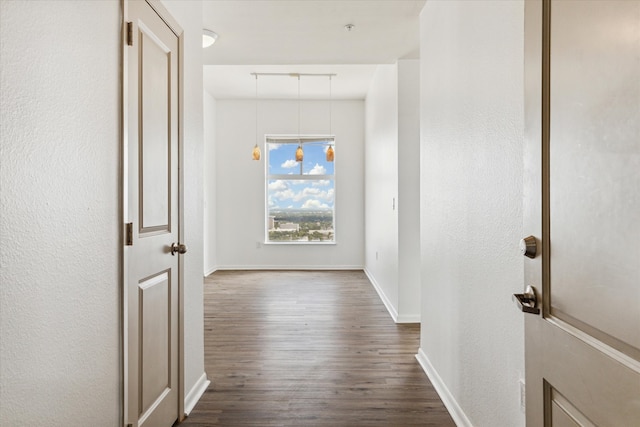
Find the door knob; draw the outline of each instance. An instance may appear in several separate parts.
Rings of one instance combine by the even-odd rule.
[[[537,242],[535,236],[527,236],[521,240],[519,245],[521,253],[525,256],[531,258],[535,258],[537,251]]]
[[[185,244],[177,243],[172,243],[171,248],[171,255],[175,257],[176,252],[179,254],[183,254],[187,253],[188,249],[186,245]]]
[[[539,314],[540,310],[537,306],[537,295],[534,287],[528,285],[524,294],[513,294],[512,298],[522,312],[534,314]]]

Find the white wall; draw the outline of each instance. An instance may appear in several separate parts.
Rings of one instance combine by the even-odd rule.
[[[523,36],[524,10],[522,1],[449,1],[445,2],[427,2],[421,14],[421,171],[422,319],[420,360],[458,418],[459,425],[467,425],[464,416],[473,426],[523,426],[524,417],[519,408],[519,379],[524,377],[523,346],[523,316],[513,305],[510,295],[522,289],[523,261],[518,249],[518,241],[522,237],[523,121]]]
[[[215,132],[216,126],[215,119],[216,115],[216,99],[211,96],[208,92],[204,91],[204,108],[203,112],[204,122],[204,181],[203,185],[204,189],[204,224],[203,228],[204,238],[204,272],[205,276],[211,273],[215,270],[218,263],[217,258],[217,249],[216,245],[217,237],[216,225],[217,221],[217,214],[216,209],[217,203],[216,198],[217,178],[215,165],[216,159],[216,136]]]
[[[116,2],[74,1],[0,1],[1,142],[0,147],[0,338],[0,426],[116,426],[121,424],[121,407],[119,259],[119,110],[120,4]]]
[[[332,105],[332,129],[336,137],[336,213],[335,222],[337,243],[333,245],[263,245],[265,220],[265,160],[251,161],[251,152],[256,141],[255,120],[255,102],[251,100],[217,100],[216,130],[217,222],[217,240],[218,268],[225,269],[239,268],[243,269],[262,268],[269,269],[292,268],[363,268],[364,216],[364,182],[363,177],[364,105],[363,101],[345,101],[333,100]],[[298,134],[298,102],[285,100],[259,100],[258,134]],[[300,130],[302,134],[325,134],[329,132],[329,101],[302,101]]]
[[[366,101],[366,146],[365,150],[366,214],[366,256],[365,271],[378,292],[393,319],[397,322],[420,322],[420,217],[419,212],[420,206],[419,177],[420,173],[419,60],[400,60],[395,64],[378,66],[370,86]]]
[[[398,217],[393,205],[395,198],[397,205],[398,173],[398,77],[396,64],[378,66],[370,86],[366,100],[366,116],[365,177],[366,187],[365,206],[366,218],[365,270],[395,320],[398,315]]]
[[[184,257],[184,278],[182,299],[183,307],[184,376],[183,381],[185,393],[185,406],[188,412],[203,391],[207,380],[204,370],[203,265],[203,243],[204,239],[203,222],[203,157],[204,153],[203,134],[203,75],[202,52],[202,0],[166,0],[162,2],[184,30],[184,90],[183,133],[184,219],[184,242],[188,247],[188,252]]]
[[[397,64],[398,82],[398,196],[397,204],[398,216],[398,322],[419,322],[421,306],[420,257],[420,98],[419,84],[420,80],[420,60],[399,60]]]

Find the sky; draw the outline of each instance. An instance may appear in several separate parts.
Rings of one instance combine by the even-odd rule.
[[[330,177],[323,177],[316,180],[305,180],[295,179],[300,173],[300,163],[295,161],[295,152],[298,144],[267,144],[268,150],[268,160],[269,174],[290,175],[291,179],[283,177],[268,180],[268,199],[269,209],[287,209],[332,210],[334,206],[334,183],[333,176],[335,163],[326,161],[325,153],[327,146],[304,144],[304,158],[302,164],[302,175],[330,175]]]

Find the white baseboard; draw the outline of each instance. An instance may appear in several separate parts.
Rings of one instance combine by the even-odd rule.
[[[188,416],[204,393],[210,384],[210,382],[207,378],[206,372],[200,377],[185,397],[184,407],[185,415]]]
[[[218,270],[219,269],[215,267],[205,271],[204,276],[205,277],[206,277]]]
[[[398,323],[398,314],[396,310],[393,305],[375,279],[371,273],[365,268],[364,271],[366,275],[372,284],[386,308],[395,323]]]
[[[417,314],[413,315],[398,315],[398,317],[396,321],[396,323],[421,323],[421,316],[420,314]]]
[[[422,349],[421,347],[416,355],[416,358],[434,387],[439,396],[456,424],[457,427],[474,427],[458,403],[450,392]]]
[[[215,270],[363,270],[363,265],[298,265],[294,266],[286,265],[245,265],[229,265],[225,266],[218,266]]]

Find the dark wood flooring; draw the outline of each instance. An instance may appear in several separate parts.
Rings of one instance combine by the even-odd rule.
[[[218,271],[206,278],[204,294],[205,332],[205,369],[212,383],[182,426],[456,426],[414,356],[419,346],[419,324],[394,324],[363,271]]]

